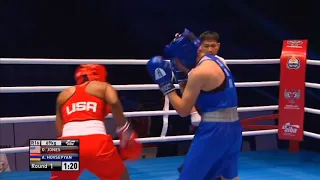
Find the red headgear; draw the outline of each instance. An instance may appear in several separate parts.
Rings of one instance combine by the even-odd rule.
[[[81,84],[85,82],[86,81],[90,81],[95,80],[99,81],[106,82],[108,73],[107,72],[106,68],[104,66],[95,64],[84,64],[86,65],[81,65],[76,69],[75,74],[75,80],[77,84]]]

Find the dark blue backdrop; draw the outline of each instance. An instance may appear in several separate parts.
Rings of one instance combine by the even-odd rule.
[[[211,30],[219,32],[221,36],[221,48],[220,55],[227,59],[260,58],[279,58],[281,51],[283,39],[309,39],[308,58],[313,59],[320,59],[320,53],[317,47],[320,39],[317,13],[315,1],[281,1],[277,0],[261,1],[227,0],[221,1],[205,0],[197,1],[185,0],[139,1],[95,0],[69,1],[59,2],[55,1],[15,0],[1,0],[0,5],[0,57],[59,58],[65,58],[146,59],[158,54],[162,54],[163,46],[171,40],[174,34],[188,28],[198,34],[206,30]],[[70,65],[4,65],[0,67],[1,77],[1,86],[59,85],[71,85],[73,81],[73,72],[76,66]],[[54,114],[56,93],[38,93],[36,94],[0,94],[2,107],[0,116],[20,116]],[[238,82],[249,81],[279,80],[279,65],[230,65]],[[110,73],[109,81],[114,84],[152,83],[144,66],[107,66]],[[278,94],[278,88],[274,87],[266,88],[239,88],[240,106],[248,106],[277,104]],[[320,125],[319,116],[306,114],[306,130],[320,133]],[[307,106],[313,108],[320,108],[319,102],[320,96],[319,90],[307,89]],[[320,83],[319,73],[320,67],[308,66],[307,71],[307,81]],[[302,146],[306,148],[319,149],[313,144],[319,144],[307,138]],[[143,96],[145,100],[152,99],[150,91],[148,96]],[[152,92],[160,96],[159,92]]]

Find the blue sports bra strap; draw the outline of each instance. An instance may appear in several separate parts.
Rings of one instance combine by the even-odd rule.
[[[208,57],[212,60],[216,62],[225,73],[227,79],[228,85],[229,87],[233,87],[235,85],[231,82],[233,82],[233,77],[230,71],[224,63],[217,57],[213,55],[205,55]]]
[[[213,55],[207,54],[203,56],[202,57],[200,60],[197,65],[198,66],[203,62],[207,60],[212,60],[216,62],[222,69],[225,69],[229,72],[226,74],[230,76],[231,74],[229,70],[223,62],[217,57]]]

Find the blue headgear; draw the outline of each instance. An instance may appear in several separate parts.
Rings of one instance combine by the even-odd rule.
[[[165,52],[168,57],[168,58],[172,59],[173,58],[178,58],[180,61],[186,68],[191,69],[196,65],[196,61],[198,49],[200,45],[200,41],[192,32],[187,29],[185,29],[183,33],[174,39],[170,44],[165,47]]]

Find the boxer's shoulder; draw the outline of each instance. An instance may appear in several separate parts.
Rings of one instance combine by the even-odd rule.
[[[211,60],[206,60],[204,61],[200,64],[200,65],[195,68],[194,69],[193,71],[198,73],[199,74],[205,74],[210,73],[215,69],[219,67],[216,62],[215,62]]]
[[[206,79],[211,72],[212,71],[205,66],[207,65],[202,65],[201,63],[201,65],[194,68],[188,73],[188,82],[191,81],[201,81]]]
[[[214,82],[218,80],[216,79],[221,79],[222,77],[223,71],[219,65],[214,61],[203,61],[200,65],[193,69],[188,81],[191,79],[195,79],[196,81],[200,81],[204,83],[205,84],[210,83],[208,84],[213,84],[210,82]],[[195,78],[191,78],[192,76],[197,77]],[[208,89],[212,89],[211,87]]]
[[[74,93],[76,89],[75,86],[70,86],[72,87],[69,87],[61,92],[59,94],[57,98],[57,102],[61,102],[62,103],[71,97]]]

